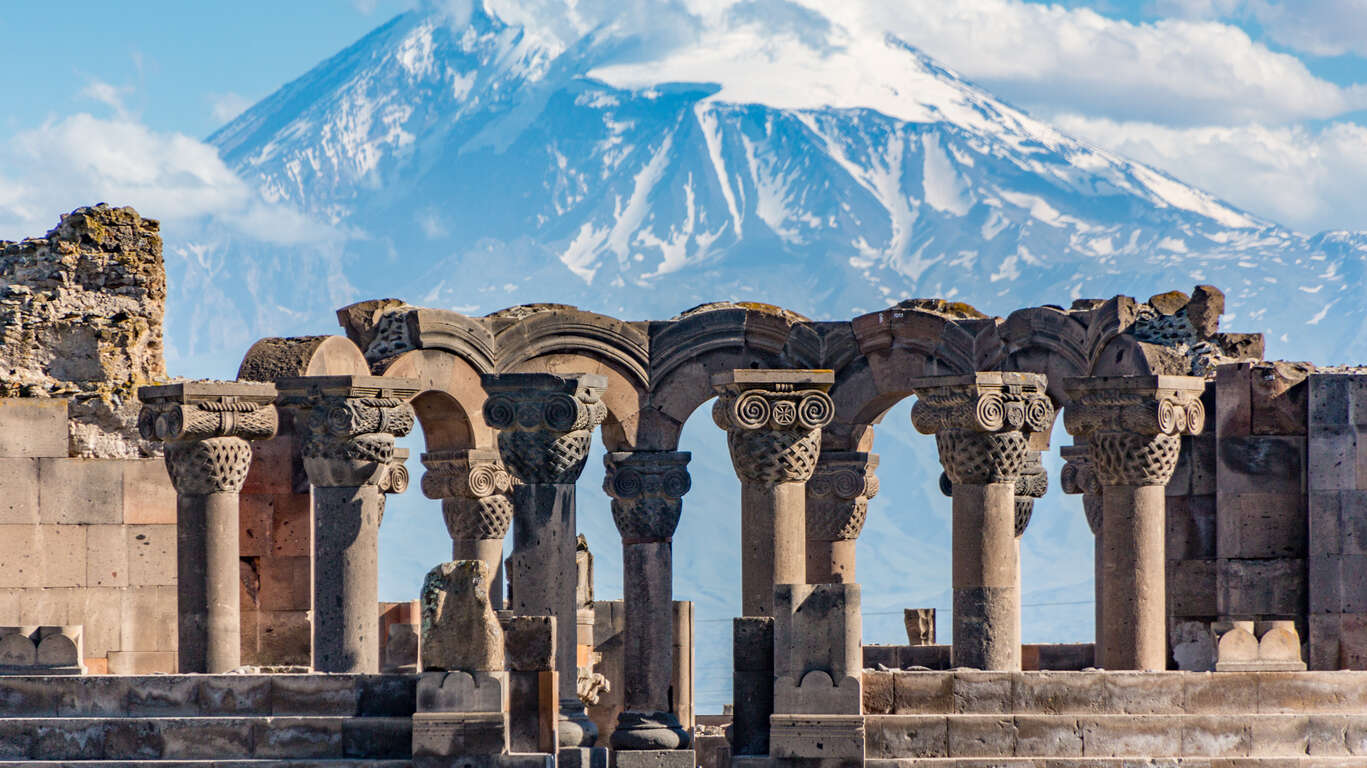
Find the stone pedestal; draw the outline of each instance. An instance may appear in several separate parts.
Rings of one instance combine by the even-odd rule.
[[[319,376],[278,379],[281,405],[293,410],[305,470],[313,487],[314,519],[312,649],[314,669],[323,672],[374,673],[379,672],[377,592],[378,529],[383,512],[382,484],[389,480],[395,437],[407,434],[414,424],[414,413],[408,401],[419,391],[415,380],[367,376]]]
[[[878,492],[878,481],[874,471],[879,463],[877,454],[855,452],[821,452],[816,469],[806,485],[806,583],[853,583],[856,579],[855,545],[866,519],[868,503]]]
[[[734,619],[733,630],[733,720],[729,736],[733,755],[768,755],[770,742],[770,718],[774,711],[774,619],[770,617],[743,617]]]
[[[483,376],[482,385],[489,396],[484,407],[485,424],[498,431],[499,453],[510,474],[522,483],[513,492],[513,551],[508,560],[511,608],[515,615],[555,616],[558,630],[556,664],[559,675],[561,718],[558,735],[562,748],[592,745],[597,732],[577,694],[577,637],[575,484],[588,457],[592,431],[607,414],[600,397],[607,385],[606,376],[587,374],[500,374]]]
[[[556,638],[555,618],[548,616],[521,616],[510,618],[505,627],[505,644],[509,681],[509,744],[511,752],[555,754],[558,748],[558,724],[559,717],[557,672],[555,668]]]
[[[617,751],[612,754],[611,764],[612,768],[697,768],[697,757],[692,749],[676,749],[674,750],[657,750]]]
[[[1206,385],[1202,378],[1179,376],[1139,376],[1131,377],[1075,378],[1064,381],[1072,401],[1065,414],[1065,426],[1070,434],[1087,438],[1091,463],[1102,487],[1101,554],[1101,582],[1097,600],[1105,605],[1097,666],[1115,670],[1164,670],[1167,662],[1165,567],[1165,487],[1175,471],[1183,434],[1200,434],[1206,417],[1200,399]]]
[[[692,485],[686,466],[692,455],[685,452],[642,452],[607,454],[604,489],[612,498],[612,513],[623,543],[625,623],[624,640],[625,705],[610,740],[614,750],[676,750],[689,746],[691,738],[672,711],[670,690],[674,666],[674,626],[672,587],[672,537],[682,512],[682,497]]]
[[[513,506],[511,497],[512,477],[503,466],[496,450],[464,450],[430,452],[422,455],[421,460],[427,470],[422,479],[422,490],[426,497],[441,501],[444,521],[452,540],[452,560],[479,559],[488,564],[492,572],[490,599],[496,610],[504,607],[503,542],[512,520]]]
[[[827,392],[835,380],[832,371],[740,369],[715,375],[711,381],[719,396],[713,409],[714,423],[727,431],[732,463],[742,483],[742,612],[747,616],[773,616],[773,589],[776,584],[806,583],[806,559],[805,484],[815,470],[820,450],[820,430],[834,418],[834,405]]]
[[[251,440],[270,439],[277,432],[276,391],[273,385],[231,382],[190,382],[181,384],[140,388],[139,395],[144,405],[138,424],[143,438],[165,442],[168,473],[177,492],[178,666],[180,673],[223,673],[241,666],[239,528],[239,495],[251,463]]]
[[[1055,411],[1045,391],[1046,381],[1042,375],[1000,372],[983,372],[974,374],[923,378],[908,384],[919,395],[912,412],[913,425],[922,433],[935,434],[941,462],[952,486],[953,534],[953,665],[982,669],[1018,671],[1021,667],[1019,558],[1017,541],[1016,487],[1029,452],[1028,435],[1050,431]]]
[[[860,588],[858,584],[813,584],[809,585],[779,585],[776,589],[774,672],[774,714],[771,718],[770,753],[771,757],[862,762],[865,756],[862,684],[863,657],[861,641]]]

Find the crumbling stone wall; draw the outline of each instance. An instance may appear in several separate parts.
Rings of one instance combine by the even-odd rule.
[[[101,204],[62,215],[59,225],[42,237],[0,244],[0,397],[67,398],[69,406],[69,455],[82,457],[127,458],[156,455],[157,451],[138,437],[136,387],[166,378],[163,354],[163,318],[167,290],[158,221],[142,218],[134,209]]]

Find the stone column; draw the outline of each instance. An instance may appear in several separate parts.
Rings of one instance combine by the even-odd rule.
[[[452,541],[452,560],[480,560],[488,564],[491,574],[490,601],[496,611],[504,608],[503,573],[503,542],[513,517],[512,478],[500,461],[496,450],[470,449],[424,453],[421,459],[427,470],[422,479],[422,491],[428,498],[441,501],[444,520]]]
[[[1016,486],[1028,455],[1027,435],[1050,430],[1055,411],[1045,392],[1046,378],[1036,373],[982,372],[974,374],[916,379],[908,385],[919,395],[912,412],[913,425],[922,433],[935,434],[941,462],[952,485],[953,545],[953,665],[982,669],[1015,671],[1021,669],[1019,559],[1016,538]]]
[[[250,441],[274,438],[278,427],[274,385],[231,382],[189,382],[181,384],[140,388],[138,393],[143,405],[138,428],[145,439],[166,442],[165,463],[177,493],[178,645],[178,668],[181,673],[223,673],[241,666],[239,531],[239,495],[252,461]]]
[[[416,416],[408,403],[420,387],[416,380],[368,376],[315,376],[278,379],[281,405],[292,409],[305,470],[312,485],[314,530],[313,542],[312,667],[319,672],[378,673],[378,531],[384,505],[381,484],[389,484],[395,439],[410,432]]]
[[[1066,379],[1065,388],[1072,401],[1065,412],[1065,427],[1070,434],[1087,439],[1093,468],[1103,489],[1101,523],[1101,579],[1097,600],[1105,606],[1097,666],[1117,670],[1162,670],[1166,668],[1165,517],[1165,488],[1176,466],[1183,434],[1200,434],[1206,417],[1199,398],[1206,387],[1203,378],[1180,376],[1099,377]]]
[[[624,637],[624,707],[611,738],[612,747],[623,750],[671,750],[689,747],[690,739],[672,710],[673,645],[672,538],[682,512],[682,497],[692,485],[687,469],[690,452],[640,451],[607,454],[604,489],[612,498],[612,513],[623,542],[625,624]]]
[[[806,485],[806,583],[852,583],[856,581],[856,563],[855,546],[866,519],[868,502],[879,491],[878,479],[874,473],[879,461],[877,454],[857,452],[821,452],[813,475]]]
[[[1084,440],[1079,439],[1074,445],[1061,448],[1060,453],[1066,463],[1061,472],[1060,485],[1065,494],[1082,495],[1084,516],[1094,537],[1094,663],[1099,664],[1103,654],[1104,601],[1101,594],[1102,578],[1102,555],[1103,549],[1101,537],[1102,487],[1091,465],[1090,454]]]
[[[806,584],[806,559],[805,484],[816,468],[820,445],[820,432],[834,417],[834,405],[827,392],[835,379],[831,371],[739,369],[714,376],[712,382],[719,395],[713,409],[714,422],[728,433],[728,443],[734,467],[742,483],[742,611],[745,616],[773,616],[775,584]]]
[[[513,492],[513,551],[508,560],[512,612],[516,615],[554,616],[556,620],[556,657],[560,704],[559,742],[564,748],[589,747],[598,735],[577,693],[577,599],[575,484],[588,456],[592,432],[607,415],[600,398],[608,384],[604,375],[520,373],[484,375],[481,382],[488,396],[484,409],[484,422],[497,431],[499,451],[506,468],[520,483]]]

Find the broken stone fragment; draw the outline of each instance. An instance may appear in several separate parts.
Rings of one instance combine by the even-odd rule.
[[[490,570],[484,562],[477,560],[461,560],[438,565],[426,575],[421,595],[422,617],[422,660],[425,671],[438,670],[476,672],[491,672],[504,670],[504,651],[503,632],[489,600]]]

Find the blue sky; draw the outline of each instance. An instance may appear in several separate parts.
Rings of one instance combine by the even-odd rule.
[[[850,0],[838,4],[794,0],[485,0],[506,13],[570,34],[604,21],[657,25],[731,9],[800,34],[795,25],[818,9],[836,24],[882,28],[913,43],[953,69],[1075,136],[1163,169],[1263,217],[1306,231],[1367,228],[1367,88],[1367,0],[1067,0],[1051,3],[1022,0]],[[77,0],[60,5],[12,1],[0,7],[0,65],[9,73],[0,90],[7,108],[0,120],[0,238],[39,233],[49,225],[58,209],[81,195],[145,197],[171,217],[196,215],[194,204],[149,194],[159,174],[186,171],[233,185],[198,142],[229,118],[412,4],[415,0],[246,0],[228,5],[157,0],[116,4]],[[224,195],[204,195],[203,205],[223,205]],[[421,0],[451,6],[471,0]],[[245,189],[230,189],[234,199],[250,195]]]

